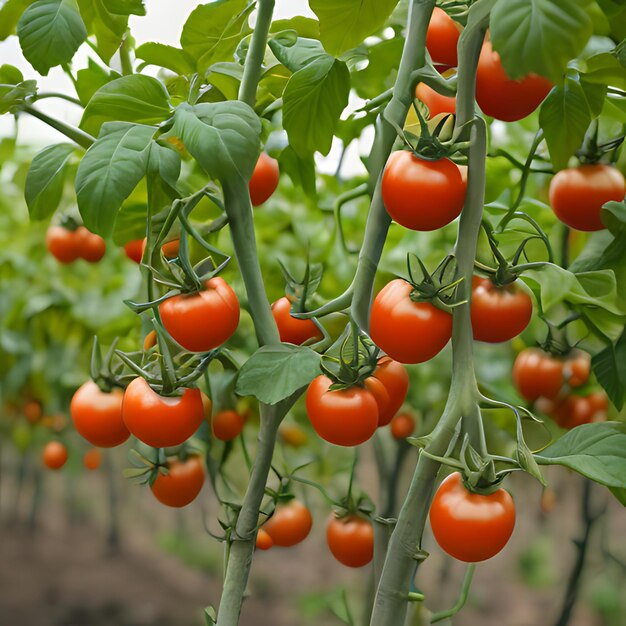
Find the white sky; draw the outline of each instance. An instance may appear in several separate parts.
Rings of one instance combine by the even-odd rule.
[[[155,41],[177,46],[184,22],[194,7],[202,3],[197,0],[145,0],[147,15],[143,17],[131,16],[130,21],[131,32],[139,45],[148,41]],[[69,93],[73,95],[74,91],[70,81],[60,68],[53,68],[47,77],[39,77],[22,55],[17,37],[13,36],[0,43],[0,65],[7,63],[19,67],[26,79],[37,79],[40,91]],[[29,116],[23,116],[19,129],[19,142],[41,146],[64,140],[62,136],[45,124]],[[75,125],[79,122],[81,109],[69,103],[56,99],[46,99],[37,104],[37,107],[54,117]],[[306,0],[276,0],[274,19],[288,18],[298,15],[315,16],[311,11]],[[346,157],[344,173],[349,174],[359,171],[363,172],[363,168],[358,158],[359,150],[354,144]],[[318,159],[318,164],[322,170],[330,173],[334,171],[340,149],[340,145],[334,145],[328,157]],[[13,120],[9,115],[0,116],[0,138],[12,135],[15,129]],[[85,66],[90,49],[86,46],[81,46],[74,59],[73,68],[78,69]],[[371,137],[367,137],[366,143],[371,143]]]

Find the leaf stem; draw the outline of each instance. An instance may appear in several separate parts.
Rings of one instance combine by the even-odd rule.
[[[36,100],[40,100],[48,98],[57,98],[65,100],[73,104],[80,106],[82,105],[79,99],[59,92],[41,92],[36,95]]]
[[[63,134],[83,148],[87,149],[95,142],[94,138],[81,130],[58,120],[53,119],[44,113],[34,108],[30,105],[24,105],[21,110],[38,119]]]

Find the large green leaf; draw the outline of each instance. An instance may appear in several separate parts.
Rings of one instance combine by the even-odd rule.
[[[330,150],[334,133],[341,114],[348,102],[350,87],[350,76],[346,64],[327,55],[317,59],[292,75],[284,91],[283,120],[284,127],[288,134],[290,144],[301,158],[318,150],[325,156]]]
[[[15,29],[20,17],[27,7],[36,0],[6,0],[0,8],[0,41],[4,40],[15,32]]]
[[[490,23],[491,38],[495,50],[499,52],[507,75],[516,79],[533,72],[559,82],[567,63],[581,52],[592,33],[592,21],[585,9],[589,0],[569,0],[565,3],[561,0],[498,0],[491,12]]]
[[[596,482],[611,488],[620,489],[626,488],[626,425],[618,422],[608,422],[582,425],[571,430],[540,454],[534,456],[540,465],[561,465],[577,472]]]
[[[68,162],[76,147],[72,144],[62,143],[46,147],[33,158],[25,181],[25,196],[31,220],[40,220],[49,217],[57,208],[62,196]]]
[[[393,86],[402,52],[404,41],[400,36],[376,44],[368,49],[369,63],[365,69],[352,73],[352,83],[359,96],[370,100]]]
[[[184,51],[196,60],[196,69],[200,72],[204,72],[213,63],[221,61],[232,61],[236,50],[241,40],[251,32],[248,22],[249,16],[255,5],[247,0],[219,0],[198,6],[190,15],[183,28],[180,41]]]
[[[144,16],[146,15],[146,11],[143,0],[102,0],[105,7],[111,14],[126,15],[135,15]]]
[[[276,58],[286,67],[294,73],[320,58],[332,58],[326,52],[318,40],[298,37],[295,40],[288,36],[289,32],[279,34],[279,35],[269,40],[269,46]],[[295,34],[294,30],[291,34]]]
[[[17,32],[23,54],[32,66],[42,75],[47,75],[51,67],[70,62],[78,48],[85,40],[87,36],[87,30],[79,12],[76,0],[39,0],[27,8],[20,19],[17,26]]]
[[[380,30],[384,26],[399,0],[310,0],[309,5],[319,19],[321,39],[326,50],[336,56],[360,44],[367,37]]]
[[[610,345],[592,357],[592,367],[598,381],[606,391],[609,397],[618,410],[622,409],[624,402],[624,398],[626,391],[626,332],[623,332],[615,344]]]
[[[125,122],[110,122],[104,124],[97,140],[89,149],[80,163],[76,178],[76,190],[79,209],[85,224],[90,230],[104,236],[109,235],[112,231],[117,213],[123,202],[130,194],[145,174],[148,154],[148,148],[155,131],[154,127],[133,124]]]
[[[275,404],[287,398],[300,389],[308,385],[314,378],[320,374],[320,358],[318,354],[309,348],[282,344],[278,346],[268,346],[260,348],[248,360],[241,369],[238,376],[235,388],[236,393],[242,396],[254,396],[260,401],[266,404]]]
[[[90,34],[94,34],[96,38],[98,52],[105,62],[109,62],[111,58],[119,48],[126,34],[128,25],[128,15],[115,14],[108,10],[106,6],[106,0],[78,0],[81,14]]]
[[[315,163],[313,153],[303,158],[298,156],[291,146],[287,146],[281,153],[279,159],[280,171],[287,174],[295,186],[301,188],[307,198],[313,199],[317,196]]]
[[[169,96],[163,84],[155,78],[139,74],[122,77],[106,84],[95,93],[84,111],[80,126],[86,131],[94,135],[98,132],[103,123],[109,121],[126,121],[141,124],[157,124],[167,119],[171,114]]]
[[[183,50],[172,46],[154,42],[148,42],[138,47],[135,52],[137,58],[142,59],[146,65],[154,65],[168,69],[175,73],[183,75],[194,73],[195,65],[193,58]]]
[[[294,16],[294,18],[274,20],[271,25],[270,29],[270,33],[278,33],[285,30],[292,30],[296,31],[299,37],[306,37],[314,39],[319,39],[320,35],[319,26],[319,22],[316,20],[308,17],[300,16]]]
[[[607,85],[622,89],[626,89],[626,67],[621,63],[616,54],[608,52],[602,52],[583,60],[578,63],[579,70],[584,75],[584,79],[588,82],[596,84]]]
[[[76,91],[82,105],[86,107],[92,97],[100,88],[122,76],[114,71],[109,72],[100,65],[89,58],[87,68],[80,69],[76,74]]]

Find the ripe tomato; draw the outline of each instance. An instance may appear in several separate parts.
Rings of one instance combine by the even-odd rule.
[[[156,331],[154,330],[149,331],[144,339],[143,346],[143,350],[147,352],[156,345],[157,341]]]
[[[404,439],[412,435],[415,429],[415,422],[412,416],[408,414],[400,414],[393,418],[390,424],[391,433],[394,438],[398,440]]]
[[[402,364],[386,356],[379,359],[375,370],[373,376],[382,382],[386,389],[389,400],[385,410],[381,411],[379,405],[379,419],[378,426],[384,426],[388,424],[398,411],[404,402],[408,391],[409,379],[406,369]]]
[[[557,397],[564,383],[563,362],[540,349],[534,348],[526,348],[519,353],[513,365],[512,376],[515,387],[522,397],[529,401],[533,401],[540,397],[552,399]]]
[[[581,425],[597,421],[602,421],[606,419],[606,415],[608,408],[608,400],[605,394],[601,392],[595,392],[587,396],[569,395],[553,400],[542,399],[541,403],[537,402],[537,408],[548,415],[562,428],[571,429]]]
[[[124,251],[127,257],[131,260],[140,265],[142,259],[144,246],[144,241],[145,240],[141,239],[130,241],[124,245]]]
[[[308,416],[318,435],[327,441],[336,445],[347,446],[354,446],[362,443],[371,437],[378,426],[379,412],[377,400],[371,392],[361,387],[356,386],[345,389],[329,390],[333,380],[324,375],[320,375],[311,382],[307,391],[306,400],[306,405]]]
[[[256,540],[256,548],[262,550],[269,550],[274,544],[274,543],[270,535],[262,528],[260,528],[257,533]]]
[[[431,231],[443,227],[460,215],[465,200],[466,186],[458,167],[451,161],[445,158],[434,161],[420,159],[410,152],[402,150],[391,153],[382,177],[382,195],[385,207],[391,217],[399,224],[407,228],[418,231]]]
[[[272,314],[276,322],[279,332],[281,342],[301,345],[306,341],[312,339],[318,340],[322,339],[322,335],[320,331],[313,321],[309,319],[298,319],[291,316],[291,304],[287,297],[283,297],[272,304]]]
[[[554,85],[547,79],[534,74],[530,74],[519,80],[512,80],[507,76],[501,63],[500,55],[494,51],[490,42],[485,42],[482,48],[478,64],[476,78],[476,100],[484,114],[499,120],[509,122],[520,120],[533,112],[545,98]]]
[[[514,530],[516,515],[513,499],[507,491],[500,489],[489,495],[476,494],[467,490],[463,484],[460,473],[456,472],[447,477],[441,484],[434,497],[430,511],[430,520],[433,533],[440,547],[449,555],[459,560],[472,563],[486,560],[494,556],[504,548]]]
[[[234,410],[224,410],[217,413],[213,416],[211,421],[213,433],[216,438],[223,441],[229,441],[239,436],[243,429],[245,421],[244,417]]]
[[[622,201],[626,192],[626,187],[624,176],[614,167],[603,164],[589,164],[562,170],[552,178],[549,189],[549,195],[550,203],[558,219],[569,227],[582,231],[596,231],[606,228],[601,219],[601,206],[610,201]]]
[[[212,400],[203,392],[201,392],[201,396],[203,407],[204,415],[205,419],[209,422],[211,421],[213,405]]]
[[[64,466],[68,458],[68,452],[66,447],[60,441],[52,441],[47,443],[43,450],[42,459],[44,464],[50,469],[57,470]]]
[[[83,457],[83,464],[85,468],[91,471],[95,470],[99,468],[101,464],[102,456],[100,450],[97,448],[92,448],[85,453]]]
[[[70,409],[72,420],[76,429],[82,437],[95,446],[105,448],[115,447],[123,443],[129,438],[130,434],[124,423],[122,416],[122,406],[124,394],[120,389],[114,389],[110,394],[102,391],[94,381],[86,381],[75,393],[71,402]]]
[[[154,495],[161,503],[171,507],[180,508],[189,504],[198,496],[204,484],[205,476],[203,462],[200,456],[193,456],[184,461],[176,460],[168,461],[168,475],[159,473],[151,488]]]
[[[76,229],[76,236],[80,237],[80,257],[88,262],[93,263],[99,262],[104,256],[106,249],[105,241],[99,235],[92,233],[82,225]]]
[[[185,389],[182,396],[176,397],[165,397],[161,396],[151,389],[145,379],[138,377],[129,384],[124,394],[122,409],[122,414],[125,425],[132,434],[145,444],[156,448],[177,446],[183,443],[194,434],[204,419],[204,412],[200,389]]]
[[[430,360],[443,349],[450,339],[452,332],[452,316],[428,302],[414,302],[409,298],[413,287],[403,279],[395,279],[386,285],[375,298],[372,306],[370,320],[370,334],[373,341],[393,359],[402,363],[414,364]]]
[[[274,513],[263,526],[263,530],[269,535],[274,545],[284,547],[291,547],[303,541],[308,535],[312,527],[313,520],[309,509],[299,501],[294,499],[284,504],[278,504]]]
[[[334,514],[330,517],[327,527],[327,542],[330,550],[335,559],[344,565],[355,568],[362,567],[368,564],[373,559],[374,531],[370,521],[357,515],[353,515],[338,519]]]
[[[46,238],[46,245],[49,252],[60,262],[66,264],[74,262],[80,257],[81,243],[80,237],[76,237],[76,231],[72,231],[60,226],[50,226],[47,231]]]
[[[508,341],[522,332],[530,322],[532,315],[532,301],[529,295],[514,285],[508,285],[503,288],[496,287],[490,279],[473,276],[472,283],[471,317],[474,337],[477,340],[493,343]]]
[[[569,354],[564,364],[564,377],[569,386],[575,388],[582,386],[588,381],[591,369],[591,358],[589,354],[580,350],[576,350]]]
[[[204,352],[220,346],[232,336],[238,326],[240,315],[240,307],[237,297],[231,287],[221,277],[214,277],[207,281],[205,290],[190,294],[180,294],[167,299],[158,306],[162,324],[174,340],[187,350],[193,352]]]
[[[264,203],[274,192],[278,185],[280,172],[277,160],[272,158],[267,153],[262,152],[258,160],[251,178],[249,182],[249,189],[252,205],[257,206]]]
[[[179,253],[180,243],[180,239],[175,239],[165,243],[161,247],[161,251],[165,257],[169,259],[173,259],[177,257]],[[141,254],[140,260],[142,258],[146,248],[147,244],[147,240],[145,237],[142,241]]]
[[[460,35],[461,27],[453,20],[440,7],[435,7],[432,14],[427,31],[426,42],[426,46],[434,64],[438,64],[447,67],[456,67],[458,63],[457,50],[458,39]]]
[[[456,114],[456,98],[453,96],[445,96],[440,94],[424,83],[418,83],[416,90],[416,97],[429,108],[430,118],[432,118],[441,113],[450,114]]]

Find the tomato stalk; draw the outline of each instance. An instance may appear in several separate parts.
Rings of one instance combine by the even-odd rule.
[[[61,133],[83,148],[88,149],[96,140],[90,135],[75,127],[69,125],[59,120],[54,119],[42,112],[29,105],[24,105],[21,110],[40,120]]]

